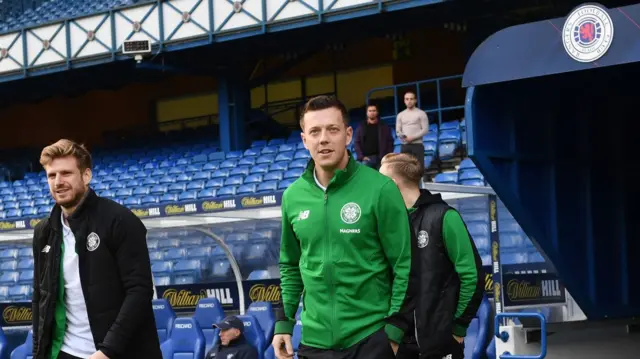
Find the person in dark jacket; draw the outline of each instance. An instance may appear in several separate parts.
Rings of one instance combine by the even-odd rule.
[[[421,167],[418,161],[410,154],[388,154],[383,158],[380,172],[392,178],[399,188],[404,199],[417,240],[415,250],[419,279],[418,294],[415,302],[414,323],[416,329],[412,335],[405,336],[405,340],[398,353],[398,358],[447,359],[464,359],[464,338],[470,322],[474,318],[482,300],[484,289],[484,279],[481,260],[476,247],[459,213],[445,202],[439,194],[435,195],[424,189],[420,190]]]
[[[35,228],[33,241],[34,271],[32,306],[33,314],[33,359],[137,359],[141,358],[162,359],[152,307],[153,287],[149,255],[146,243],[146,229],[142,222],[128,209],[108,199],[98,197],[89,186],[92,176],[92,157],[83,145],[64,139],[42,150],[40,161],[46,172],[51,195],[56,203],[47,219],[42,220]]]
[[[374,104],[367,105],[367,120],[363,121],[361,125],[356,130],[355,134],[354,147],[359,161],[368,166],[377,169],[380,167],[380,162],[383,157],[389,153],[393,152],[393,139],[390,127],[380,121],[378,107]]]
[[[222,322],[214,324],[214,327],[220,329],[219,335],[220,340],[217,345],[213,347],[205,357],[205,359],[216,359],[220,358],[225,359],[229,358],[238,359],[258,359],[258,354],[257,349],[247,342],[244,336],[244,326],[242,321],[233,315],[224,319]]]

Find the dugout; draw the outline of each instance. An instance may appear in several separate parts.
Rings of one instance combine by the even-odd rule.
[[[611,9],[595,4],[602,10],[576,7],[569,16],[515,26],[502,30],[489,37],[475,50],[466,67],[462,85],[468,89],[465,110],[469,153],[495,191],[526,232],[553,263],[567,288],[590,320],[633,317],[640,314],[640,262],[636,259],[640,252],[638,171],[640,166],[637,159],[638,109],[637,85],[640,80],[640,4]],[[574,59],[565,48],[565,41],[571,46],[578,40],[582,45],[582,62]],[[588,61],[589,51],[602,56],[592,61]]]

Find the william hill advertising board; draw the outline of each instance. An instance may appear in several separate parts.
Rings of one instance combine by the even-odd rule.
[[[565,302],[564,288],[560,280],[554,274],[529,274],[519,275],[510,274],[502,276],[505,284],[505,291],[504,296],[505,306],[516,306],[561,303]],[[185,285],[157,286],[158,297],[167,299],[176,312],[193,312],[200,298],[214,297],[218,299],[225,310],[239,310],[239,296],[236,282],[220,282],[218,283],[205,283]],[[242,283],[245,296],[245,307],[254,302],[270,302],[275,307],[279,307],[283,304],[279,279],[266,280],[246,281]],[[0,309],[2,313],[2,327],[31,325],[32,315],[31,302],[15,302],[13,303],[0,303]],[[485,268],[486,278],[485,294],[489,297],[493,297],[493,284],[489,267]]]
[[[140,218],[150,218],[174,216],[180,215],[201,214],[211,213],[234,210],[250,209],[277,206],[281,204],[282,192],[277,193],[258,194],[229,197],[225,199],[197,201],[168,204],[133,208],[130,209],[134,214]],[[5,231],[29,229],[33,229],[41,220],[41,218],[29,218],[12,221],[10,220],[0,221],[0,231]]]

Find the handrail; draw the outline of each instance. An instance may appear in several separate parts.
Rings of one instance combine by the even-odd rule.
[[[545,359],[547,352],[547,343],[546,318],[540,313],[507,313],[503,312],[496,315],[494,321],[495,326],[494,331],[496,337],[504,342],[508,341],[508,332],[500,332],[500,323],[503,318],[537,318],[540,320],[541,336],[541,350],[540,354],[535,356],[529,355],[514,355],[507,352],[500,354],[496,353],[499,359]]]
[[[420,85],[427,83],[436,83],[437,104],[437,108],[428,110],[423,109],[426,113],[431,113],[438,112],[438,125],[442,125],[442,112],[456,110],[464,109],[464,105],[456,106],[442,107],[441,100],[441,90],[440,83],[443,81],[458,79],[462,80],[463,75],[452,75],[454,76],[449,76],[431,79],[409,82],[393,85],[378,87],[369,90],[366,95],[366,104],[369,105],[371,94],[378,91],[393,90],[394,106],[394,115],[390,116],[382,116],[380,120],[394,119],[400,111],[398,107],[398,88],[402,87],[415,86],[416,90],[417,107],[422,109],[421,105]]]

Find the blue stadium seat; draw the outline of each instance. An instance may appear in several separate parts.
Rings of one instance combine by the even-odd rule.
[[[175,166],[175,161],[169,160],[165,160],[161,161],[158,167],[161,169],[166,168],[168,168],[167,169]]]
[[[305,169],[309,161],[307,160],[309,159],[296,159],[289,164],[288,168],[291,169],[296,168],[300,168]]]
[[[219,167],[220,162],[218,161],[211,161],[213,162],[209,162],[204,165],[202,170],[205,171],[214,171],[220,168]]]
[[[226,186],[217,190],[217,196],[221,197],[226,196],[232,196],[236,195],[237,187],[235,186]]]
[[[34,273],[33,268],[29,270],[21,271],[19,275],[18,284],[22,284],[27,285],[29,286],[33,284],[33,275]]]
[[[150,192],[150,188],[146,186],[142,186],[135,188],[133,192],[133,195],[137,196],[141,196],[148,195]]]
[[[26,339],[24,343],[16,347],[11,353],[10,359],[31,359],[33,358],[32,354],[33,350],[33,335],[32,330],[29,330]]]
[[[206,182],[205,187],[208,188],[219,188],[223,186],[225,178],[224,177],[221,177],[217,178],[213,178],[210,180]]]
[[[168,190],[169,186],[165,184],[158,184],[151,187],[149,193],[152,195],[162,195],[168,192]]]
[[[286,172],[280,171],[271,171],[273,172],[269,172],[263,176],[263,181],[271,181],[275,180],[278,181],[283,179],[284,177],[284,173]]]
[[[247,157],[255,157],[259,156],[261,152],[261,148],[265,146],[259,146],[253,147],[252,145],[252,147],[246,150],[245,149],[244,156]]]
[[[173,324],[177,316],[170,304],[166,299],[155,299],[152,303],[154,316],[159,339],[161,344],[170,336]]]
[[[442,173],[438,173],[433,179],[433,182],[437,183],[450,184],[457,184],[458,180],[458,176],[457,172],[446,172]]]
[[[285,143],[287,144],[281,144],[278,149],[278,151],[279,153],[284,152],[291,152],[295,151],[296,147],[295,145],[290,143]],[[298,138],[299,140],[299,137]]]
[[[263,179],[263,178],[262,174],[254,173],[245,177],[244,182],[246,184],[257,183],[261,183]]]
[[[186,168],[186,166],[175,166],[167,170],[167,175],[159,177],[162,182],[162,178],[164,178],[168,176],[176,176],[185,172]]]
[[[198,197],[198,195],[196,191],[185,191],[180,194],[178,200],[181,201],[192,201],[197,199]]]
[[[150,186],[158,185],[159,183],[159,178],[148,177],[143,180],[143,185],[152,187]]]
[[[38,216],[38,211],[36,207],[30,207],[22,209],[22,216],[27,217],[34,217]]]
[[[247,278],[247,280],[260,280],[271,279],[271,277],[270,273],[266,270],[255,270],[251,272]]]
[[[289,162],[275,162],[269,166],[269,171],[286,171],[288,168],[289,170]]]
[[[191,182],[186,186],[186,190],[193,191],[198,191],[204,189],[205,185],[205,181],[203,180],[195,180]]]
[[[216,197],[216,189],[211,188],[207,188],[198,192],[198,199],[212,199]]]
[[[250,173],[253,174],[263,174],[268,172],[269,170],[269,164],[258,164],[260,165],[253,166],[251,169]]]
[[[230,277],[231,272],[231,268],[229,263],[228,260],[224,259],[223,260],[219,260],[213,263],[212,269],[211,278],[215,280],[224,280]]]
[[[476,359],[484,358],[485,350],[487,347],[488,336],[491,331],[492,320],[491,315],[491,305],[486,296],[483,296],[480,306],[475,317],[471,322],[467,330],[467,335],[465,338],[465,343],[464,354],[465,358]]]
[[[257,193],[274,192],[277,191],[278,187],[278,181],[274,180],[272,181],[266,181],[259,184],[258,185],[257,189]]]
[[[266,154],[258,157],[256,161],[256,164],[269,164],[273,163],[275,159],[275,155],[271,154]]]
[[[186,317],[176,318],[173,324],[173,328],[168,339],[161,345],[163,359],[203,359],[205,354],[205,338],[197,321],[193,318]]]
[[[214,172],[211,177],[212,179],[217,178],[224,178],[229,177],[230,170],[228,169],[219,169]]]
[[[185,183],[185,184],[191,181],[192,179],[192,178],[189,174],[183,173],[181,173],[175,177],[175,182],[178,183]]]
[[[276,145],[270,145],[262,148],[261,153],[262,154],[277,154],[278,152],[278,146]]]
[[[468,169],[464,171],[459,171],[459,182],[461,185],[476,186],[485,186],[486,184],[484,177],[481,173],[477,168],[471,168],[473,169]]]
[[[226,179],[224,183],[224,186],[237,186],[243,184],[244,178],[244,177],[240,175],[235,175],[237,176],[231,176]]]
[[[292,178],[291,178],[280,181],[278,184],[278,189],[280,190],[284,190],[290,186],[296,179]]]
[[[251,143],[251,147],[263,147],[267,145],[267,141],[265,140],[256,140]]]
[[[121,188],[116,192],[116,196],[126,198],[133,195],[133,189],[129,188]]]
[[[244,335],[247,342],[254,346],[258,352],[258,358],[262,359],[264,351],[266,350],[267,344],[264,333],[257,318],[251,315],[242,315],[236,317],[244,323]]]
[[[441,160],[448,160],[454,157],[460,143],[460,131],[456,129],[454,130],[440,131],[438,139],[438,155]]]
[[[220,162],[226,158],[226,154],[223,152],[213,152],[208,155],[208,161],[211,162],[216,162],[216,161]]]
[[[160,203],[170,203],[177,202],[178,200],[178,194],[176,193],[166,193],[160,197]]]
[[[252,302],[247,310],[247,314],[254,316],[257,320],[265,336],[265,343],[270,343],[273,335],[275,323],[275,317],[272,306],[271,302]]]
[[[250,171],[250,167],[246,166],[238,166],[230,171],[229,176],[245,176],[249,175]]]
[[[308,160],[311,158],[310,154],[308,150],[304,149],[305,150],[299,150],[295,152],[294,159],[303,159]]]
[[[253,183],[249,184],[245,184],[241,185],[237,188],[236,193],[237,195],[252,194],[256,192],[257,188],[257,184]]]
[[[290,179],[288,178],[296,179],[300,177],[303,173],[305,171],[301,168],[293,168],[295,169],[290,169],[284,173],[283,179]]]
[[[205,337],[206,349],[206,353],[210,350],[217,338],[219,329],[213,328],[213,324],[220,322],[221,320],[225,318],[225,314],[221,304],[217,298],[213,297],[214,298],[203,298],[198,301],[193,317],[198,323]]]
[[[180,284],[191,284],[199,282],[201,278],[202,265],[200,260],[192,259],[188,260],[181,260],[177,261],[174,267],[173,271],[174,281]]]
[[[231,159],[227,159],[220,164],[219,168],[222,169],[230,169],[234,168],[238,165],[237,160]]]
[[[245,157],[241,158],[238,162],[238,166],[251,166],[255,165],[256,161],[256,157],[254,156],[250,156],[252,157]]]
[[[226,158],[229,159],[234,159],[241,158],[243,154],[242,151],[231,151],[226,154]]]
[[[152,263],[152,271],[154,276],[171,276],[173,267],[173,263],[170,261],[158,261],[160,262],[156,262]]]
[[[12,301],[25,301],[29,299],[30,299],[31,287],[31,285],[16,285],[14,286],[9,288],[9,300]],[[1,343],[0,346],[1,348]]]
[[[125,186],[126,188],[130,188],[135,190],[137,187],[141,186],[141,181],[136,179],[134,179],[126,182]]]

